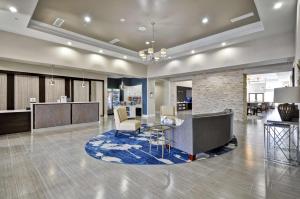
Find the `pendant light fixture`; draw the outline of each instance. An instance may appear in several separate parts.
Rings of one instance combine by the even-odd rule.
[[[50,86],[54,86],[55,85],[54,76],[54,65],[52,65],[51,70],[51,78],[50,83],[49,81]]]
[[[124,90],[124,85],[125,87],[123,80],[123,78],[120,85],[120,89],[123,90]]]
[[[84,72],[83,70],[82,76],[83,74],[82,79],[82,85],[81,83],[82,88],[85,88],[86,86],[85,79]]]
[[[166,58],[167,54],[167,49],[165,48],[163,48],[158,52],[155,51],[155,47],[154,46],[156,41],[155,40],[155,29],[154,31],[155,26],[155,22],[153,22],[151,23],[152,27],[152,36],[151,47],[147,49],[139,51],[139,55],[142,59],[144,61],[154,62],[158,62],[161,58],[162,59]]]

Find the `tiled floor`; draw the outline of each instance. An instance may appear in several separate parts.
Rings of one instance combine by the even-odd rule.
[[[101,120],[101,125],[86,125],[69,128],[64,128],[32,134],[28,133],[5,135],[0,137],[0,198],[31,198],[49,198],[53,199],[66,198],[98,198],[131,198],[198,198],[235,199],[259,198],[282,199],[300,199],[300,168],[272,164],[264,162],[263,129],[263,122],[259,120],[249,120],[247,124],[235,122],[235,133],[239,142],[238,148],[231,152],[215,158],[193,162],[193,163],[168,166],[143,166],[127,165],[110,163],[94,159],[85,153],[84,146],[89,138],[113,128],[113,122],[112,118]]]

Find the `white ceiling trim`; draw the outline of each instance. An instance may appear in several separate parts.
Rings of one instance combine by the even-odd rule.
[[[27,28],[38,31],[66,39],[62,44],[65,45],[68,40],[73,41],[75,47],[82,48],[91,51],[91,49],[86,49],[80,44],[84,44],[95,47],[97,48],[96,53],[100,49],[104,50],[104,54],[111,56],[122,58],[123,54],[127,56],[129,60],[144,64],[148,62],[143,62],[138,55],[138,52],[134,51],[121,47],[113,45],[109,43],[98,40],[60,28],[34,20],[31,20]],[[220,47],[220,43],[238,38],[265,30],[262,22],[257,22],[251,24],[220,33],[201,39],[171,48],[167,49],[168,55],[174,58],[182,57],[188,55],[191,50],[196,50],[196,52],[201,52]],[[61,43],[60,41],[56,40],[51,42]],[[92,51],[95,51],[94,47]]]
[[[145,64],[137,55],[137,52],[121,47],[113,45],[109,43],[98,40],[79,34],[59,28],[56,27],[51,25],[40,22],[39,21],[31,20],[28,26],[28,29],[34,30],[40,32],[51,35],[56,36],[56,37],[49,38],[46,40],[51,41],[57,43],[62,43],[60,44],[66,45],[67,41],[71,41],[72,42],[72,46],[97,53],[99,53],[99,50],[103,50],[102,54],[123,59],[123,56],[126,55],[128,60],[140,63]],[[64,38],[63,43],[60,38]]]
[[[220,48],[222,42],[226,42],[228,46],[228,44],[233,44],[228,42],[232,41],[231,40],[235,39],[255,33],[259,32],[264,31],[264,27],[262,22],[258,22],[254,23],[237,28],[220,33],[201,39],[188,43],[171,48],[168,49],[168,55],[172,56],[172,58],[176,58],[184,56],[189,55],[190,51],[191,50],[195,50],[195,53],[197,53],[217,48]]]

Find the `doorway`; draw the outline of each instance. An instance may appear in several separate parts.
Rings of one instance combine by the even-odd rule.
[[[293,85],[292,76],[292,72],[290,71],[288,72],[269,73],[263,74],[255,74],[247,75],[247,116],[248,120],[254,119],[254,120],[258,119],[259,120],[267,118],[279,119],[279,115],[275,108],[278,105],[274,103],[274,88],[289,87]]]

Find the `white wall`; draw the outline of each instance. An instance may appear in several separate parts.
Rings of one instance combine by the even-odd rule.
[[[300,0],[298,0],[297,7],[297,16],[296,25],[295,42],[295,85],[298,86],[299,86],[300,72],[299,68],[296,65],[300,59]]]
[[[19,35],[11,33],[0,31],[0,58],[19,60],[23,62],[29,62],[43,64],[53,64],[66,67],[89,70],[105,73],[111,73],[115,74],[128,75],[138,77],[147,77],[147,66],[140,64],[120,59],[110,57],[86,51],[45,41]]]
[[[155,81],[157,80],[153,79],[147,79],[147,98],[148,96],[147,105],[147,110],[148,108],[147,112],[148,116],[153,117],[151,116],[155,116]]]
[[[297,17],[296,24],[297,22],[296,27],[296,46],[295,44],[296,52],[296,58],[297,60],[300,59],[300,1],[298,0],[297,7]]]
[[[155,108],[156,112],[159,112],[162,105],[169,105],[169,81],[164,80],[160,80],[155,82]]]
[[[187,74],[187,75],[193,72],[201,72],[214,69],[224,69],[241,67],[246,68],[255,65],[259,65],[259,63],[273,62],[279,60],[285,60],[288,58],[293,58],[295,54],[295,38],[293,33],[287,33],[265,37],[259,39],[238,44],[219,49],[201,53],[179,59],[175,59],[163,64],[155,64],[148,67],[148,78],[154,78]]]

